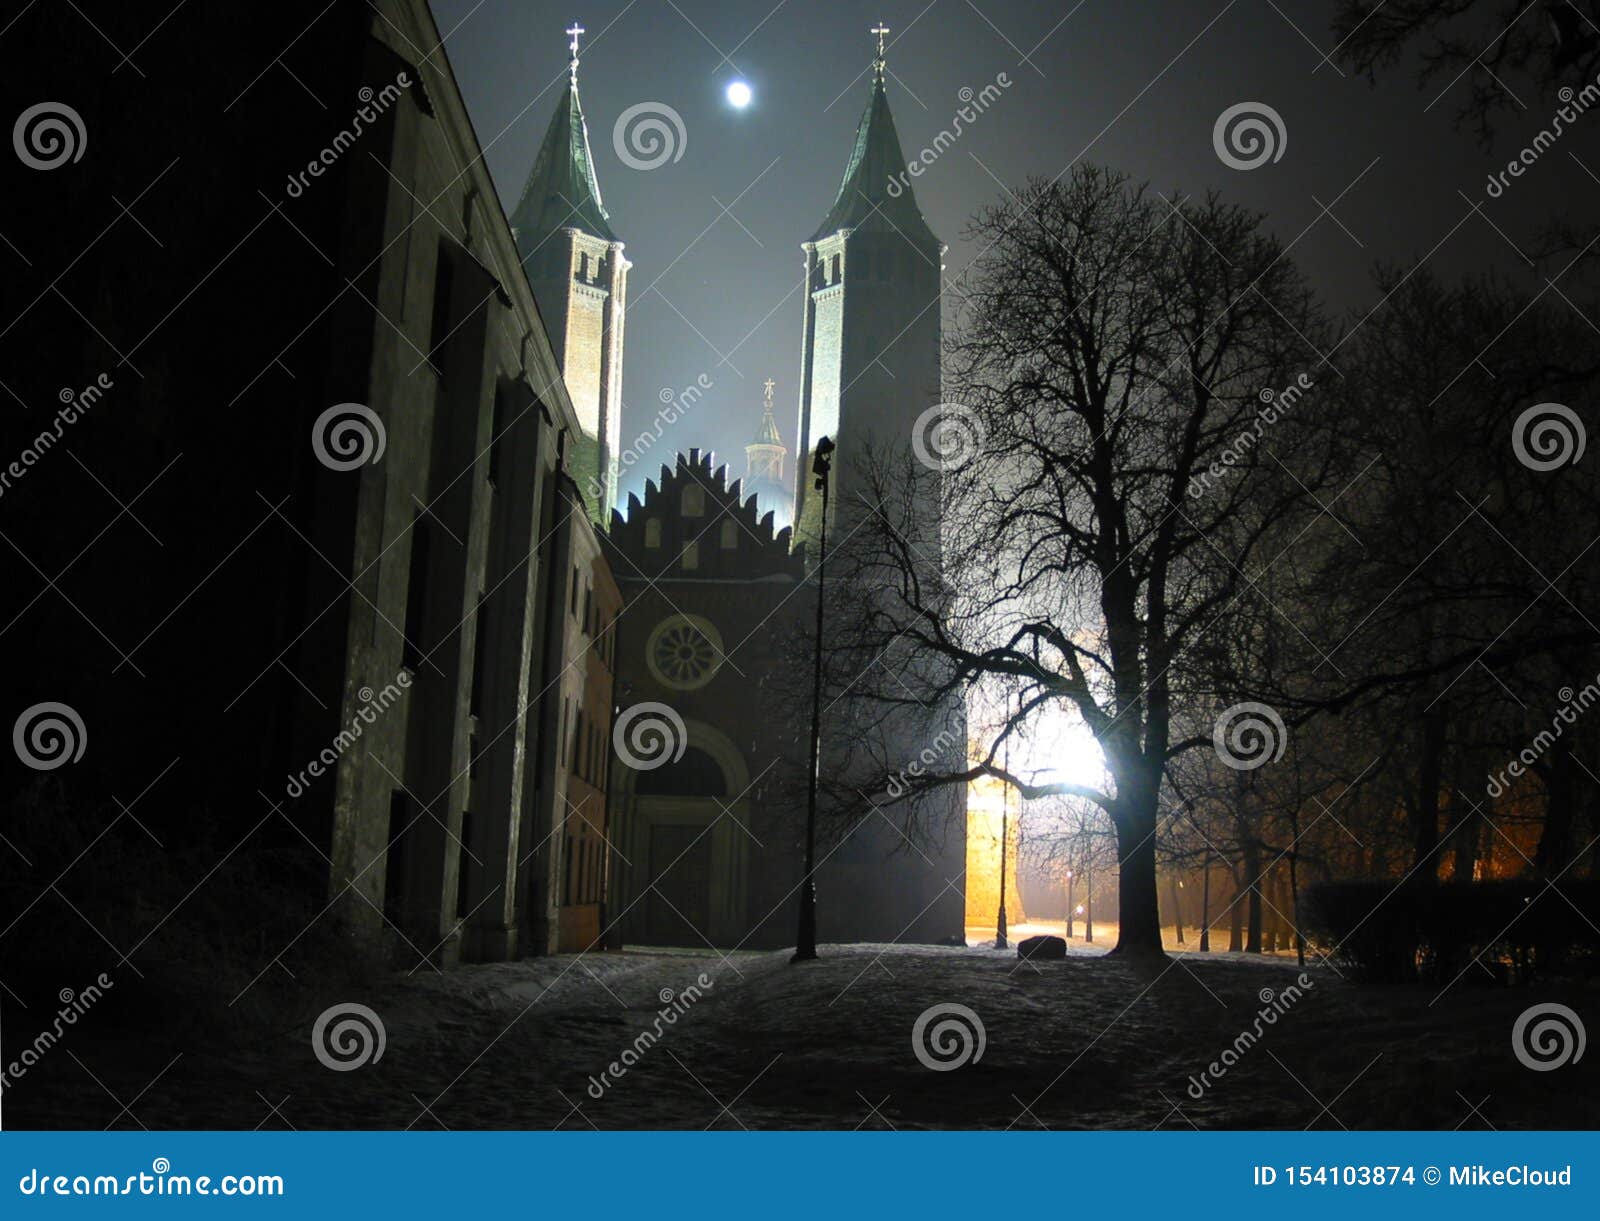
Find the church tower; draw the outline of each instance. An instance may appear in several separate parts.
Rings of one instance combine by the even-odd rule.
[[[753,440],[745,446],[747,465],[742,494],[756,496],[760,515],[772,511],[777,529],[791,526],[793,517],[792,492],[786,481],[784,470],[788,449],[782,442],[776,423],[773,410],[774,381],[770,377],[764,382],[765,399],[762,419]]]
[[[569,29],[569,78],[511,221],[519,253],[571,397],[583,435],[578,439],[570,469],[596,522],[607,521],[616,493],[621,407],[621,385],[628,262],[601,200],[578,92],[578,37],[584,30],[576,25]]]
[[[855,502],[850,466],[872,447],[910,454],[913,428],[919,415],[940,401],[941,285],[943,246],[920,214],[886,94],[883,35],[888,31],[881,25],[872,31],[878,40],[871,92],[833,205],[811,239],[802,244],[807,285],[803,325],[798,451],[794,480],[798,536],[814,537],[817,523],[811,461],[818,438],[830,435],[838,445],[831,500],[835,507]]]

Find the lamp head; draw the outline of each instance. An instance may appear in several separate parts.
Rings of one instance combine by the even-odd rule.
[[[822,436],[817,443],[812,465],[812,469],[818,480],[819,489],[823,481],[827,479],[831,466],[831,457],[836,448],[835,444],[828,436]]]

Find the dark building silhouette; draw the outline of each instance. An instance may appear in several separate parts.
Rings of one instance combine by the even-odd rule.
[[[376,4],[274,5],[253,12],[247,39],[231,9],[186,5],[157,38],[137,5],[96,14],[139,70],[84,64],[77,89],[61,90],[94,36],[71,6],[38,6],[20,17],[12,43],[65,49],[23,86],[72,105],[88,137],[84,156],[30,177],[13,199],[15,248],[49,284],[1,336],[15,409],[4,414],[8,453],[49,429],[63,385],[103,391],[0,502],[13,575],[0,594],[10,640],[32,645],[10,677],[10,716],[39,701],[62,701],[79,713],[91,739],[83,764],[50,777],[89,839],[129,816],[179,850],[202,827],[231,862],[262,853],[285,884],[327,897],[324,920],[415,963],[544,952],[563,942],[564,907],[597,903],[594,885],[567,886],[568,800],[580,775],[602,808],[604,768],[576,760],[559,738],[577,716],[603,740],[610,728],[609,667],[588,665],[615,601],[572,471],[590,436],[567,387],[426,3],[380,0]],[[32,938],[77,916],[40,904],[9,935]],[[260,897],[239,894],[242,923]]]

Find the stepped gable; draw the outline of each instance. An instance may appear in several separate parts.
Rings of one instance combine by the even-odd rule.
[[[613,510],[607,544],[625,558],[615,568],[619,581],[648,579],[721,580],[803,579],[806,570],[803,553],[791,551],[791,528],[776,528],[773,511],[759,512],[755,494],[747,495],[739,478],[729,483],[727,466],[717,463],[714,453],[696,448],[677,455],[675,466],[663,466],[657,478],[647,483],[643,498],[630,493],[625,510]]]

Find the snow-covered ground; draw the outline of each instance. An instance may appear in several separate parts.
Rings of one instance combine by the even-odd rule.
[[[1359,988],[1323,965],[1307,968],[1312,985],[1297,999],[1283,1000],[1300,971],[1291,958],[1186,953],[1147,967],[1102,957],[1106,944],[1074,944],[1067,960],[1030,964],[995,949],[878,945],[826,945],[818,962],[791,967],[786,954],[649,951],[562,956],[410,976],[333,1000],[365,1003],[381,1017],[387,1041],[382,1059],[349,1072],[330,1071],[313,1054],[309,1023],[269,1038],[198,1048],[97,1044],[83,1028],[6,1095],[8,1126],[284,1127],[617,1128],[895,1128],[1414,1127],[1600,1127],[1599,1056],[1546,1074],[1525,1068],[1512,1053],[1511,1028],[1518,1014],[1533,1003],[1558,999],[1591,1016],[1600,1014],[1594,991],[1484,989],[1465,980],[1451,988]],[[984,1028],[982,1057],[948,1072],[927,1068],[913,1047],[913,1030],[925,1010],[950,1003],[969,1008]],[[1283,1010],[1217,1079],[1197,1080],[1275,1001]],[[703,975],[711,982],[697,999],[684,992]]]

